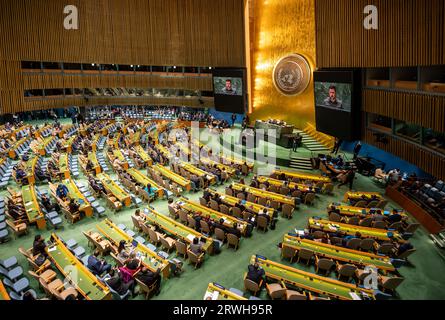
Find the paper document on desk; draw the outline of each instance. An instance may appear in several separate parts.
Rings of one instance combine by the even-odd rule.
[[[191,234],[190,234],[186,237],[190,242],[194,242],[193,241],[195,237],[195,235]]]
[[[350,292],[349,294],[352,298],[354,300],[362,300],[359,295],[358,295],[354,292]]]

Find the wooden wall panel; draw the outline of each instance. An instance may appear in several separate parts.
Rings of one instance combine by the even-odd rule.
[[[379,148],[395,155],[415,165],[439,179],[445,180],[445,158],[423,149],[416,145],[392,137],[388,137],[388,143],[386,144],[376,141],[372,131],[366,130],[364,134],[364,141]]]
[[[318,67],[378,67],[432,65],[445,64],[445,0],[314,0],[316,15],[316,54]],[[374,5],[378,8],[379,20],[379,30],[366,30],[363,26],[364,15],[363,11],[366,5]]]
[[[20,61],[36,61],[164,66],[225,67],[245,67],[244,20],[244,10],[245,0],[75,0],[68,2],[60,0],[30,1],[26,0],[0,1],[0,38],[2,42],[0,49],[0,113],[12,113],[25,110],[29,107],[36,108],[36,104],[24,103],[24,89],[91,87],[134,87],[179,88],[189,90],[212,90],[211,80],[200,78],[175,79],[171,78],[97,76],[79,77],[56,74],[46,75],[23,75],[20,70]],[[63,9],[67,4],[76,5],[79,11],[79,30],[64,30],[63,23],[65,16]]]
[[[64,16],[63,9],[68,2],[64,0],[49,0],[41,1],[15,0],[13,1],[0,1],[0,36],[2,43],[0,50],[5,60],[31,60],[119,64],[162,65],[232,67],[245,67],[244,48],[244,0],[239,0],[73,0],[68,3],[79,7],[79,30],[65,30],[63,26]]]
[[[107,105],[131,105],[176,106],[181,107],[181,106],[201,108],[206,107],[214,107],[214,98],[202,97],[201,100],[203,104],[200,103],[199,98],[168,98],[146,97],[129,98],[109,97],[89,97],[88,102],[82,97],[68,97],[66,98],[55,98],[35,99],[29,98],[25,99],[24,106],[24,110],[39,110],[55,108],[60,108],[74,106],[84,106]]]
[[[29,74],[23,75],[23,86],[25,90],[32,89],[69,88],[114,88],[118,87],[137,88],[154,88],[165,89],[170,88],[175,89],[194,90],[213,91],[212,77],[171,77],[149,76],[128,76],[110,75],[98,76],[90,75],[86,76],[61,74],[45,74],[39,73],[37,74]]]
[[[414,93],[385,91],[383,90],[365,89],[363,92],[363,111],[377,114],[417,124],[427,128],[431,128],[439,132],[445,132],[445,97],[433,95]]]

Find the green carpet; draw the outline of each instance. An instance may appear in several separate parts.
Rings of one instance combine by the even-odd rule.
[[[319,195],[313,206],[302,205],[291,220],[280,218],[275,230],[270,230],[266,233],[254,231],[252,237],[242,239],[239,249],[235,251],[224,246],[220,254],[207,257],[202,266],[196,270],[186,262],[183,273],[178,277],[163,280],[161,287],[161,293],[152,299],[202,299],[209,282],[217,282],[227,288],[237,288],[243,290],[243,277],[251,256],[255,254],[260,254],[270,259],[289,265],[289,261],[280,261],[280,251],[276,246],[282,239],[284,234],[297,228],[305,228],[308,218],[315,215],[327,217],[326,206],[333,201],[340,201],[348,187],[344,186],[340,189],[336,187],[333,196]],[[426,231],[421,227],[410,241],[418,251],[408,258],[413,265],[403,266],[399,270],[405,280],[397,290],[397,299],[445,299],[445,274],[439,271],[444,267],[444,258],[439,250],[430,240]],[[34,236],[39,231],[32,225],[29,235],[21,237],[0,245],[0,258],[4,259],[14,255],[18,258],[21,265],[27,273],[28,265],[23,256],[16,250],[20,247],[27,248],[31,247]],[[72,226],[65,220],[63,229],[57,230],[57,234],[66,240],[73,238],[90,253],[86,240],[81,231],[92,230],[98,222],[98,218],[86,218]],[[368,178],[358,175],[354,185],[354,190],[384,192],[384,190]],[[117,224],[122,222],[128,227],[132,228],[131,215],[135,209],[124,210],[115,214],[107,210],[107,217]],[[168,214],[166,200],[158,200],[151,204],[155,209],[164,214]],[[314,266],[308,267],[294,263],[292,267],[314,272]],[[189,199],[197,201],[202,192],[185,194]],[[32,279],[31,284],[36,289],[40,296],[44,296],[43,292],[38,290],[38,284]],[[311,153],[301,148],[297,155],[307,156]],[[41,233],[47,240],[53,230],[46,230]],[[46,184],[37,187],[42,190],[47,189]],[[80,180],[86,184],[85,176],[81,176]],[[260,297],[266,299],[265,290]],[[5,195],[7,191],[1,191],[0,195]],[[281,149],[279,153],[290,152]],[[105,201],[99,201],[105,208]],[[222,186],[217,189],[223,191],[224,187]],[[398,207],[390,202],[389,206]],[[14,182],[10,182],[10,186],[14,186]],[[176,256],[172,252],[171,257]]]

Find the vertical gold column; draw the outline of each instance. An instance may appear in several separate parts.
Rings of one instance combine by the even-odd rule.
[[[274,118],[282,119],[302,129],[308,122],[315,124],[314,93],[312,79],[306,91],[297,96],[286,96],[276,90],[272,76],[274,65],[283,57],[293,53],[302,54],[308,61],[313,71],[315,67],[315,5],[314,0],[255,0],[255,15],[256,19],[254,41],[254,63],[252,70],[253,100],[252,120]]]

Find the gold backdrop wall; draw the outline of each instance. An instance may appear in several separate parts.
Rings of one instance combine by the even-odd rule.
[[[278,92],[273,83],[272,76],[273,68],[279,59],[289,54],[298,53],[306,57],[313,71],[315,67],[315,9],[314,0],[256,0],[255,5],[255,32],[253,36],[254,48],[252,75],[253,94],[252,99],[251,120],[274,118],[282,119],[302,129],[307,122],[315,123],[314,97],[313,83],[312,79],[307,89],[301,95],[288,97]]]

